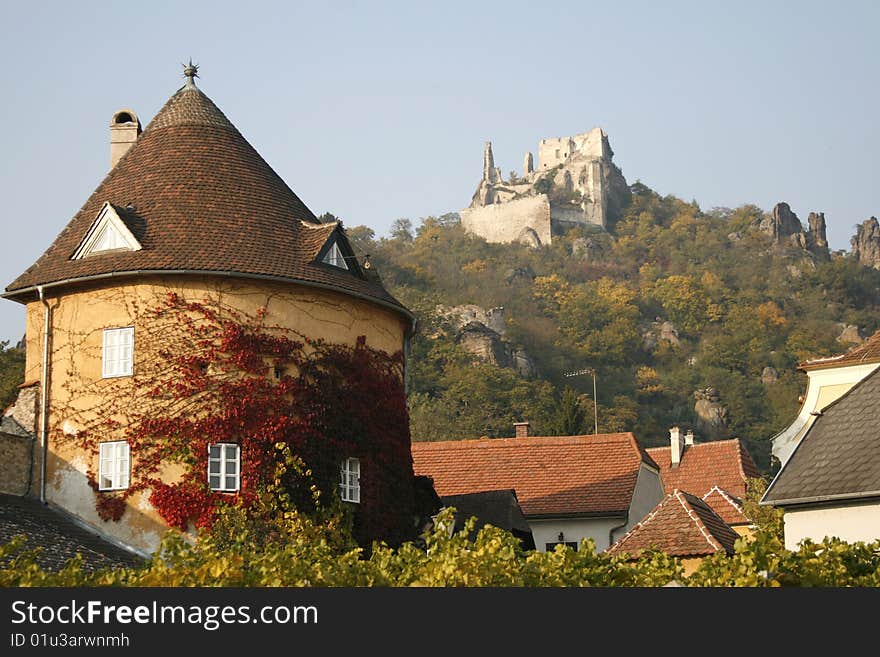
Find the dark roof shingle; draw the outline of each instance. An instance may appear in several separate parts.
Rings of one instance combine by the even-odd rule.
[[[378,301],[408,316],[409,312],[386,291],[376,277],[367,277],[314,261],[337,224],[322,224],[201,90],[187,85],[170,98],[136,142],[108,174],[79,211],[39,259],[6,288],[6,297],[25,301],[33,295],[33,286],[112,274],[183,271],[218,272],[274,278],[315,284]],[[71,259],[105,202],[110,202],[141,243],[142,250],[105,253],[75,260]]]
[[[16,536],[23,534],[27,536],[25,549],[43,548],[36,560],[44,570],[56,571],[62,568],[68,560],[78,553],[82,554],[84,569],[92,571],[105,568],[131,567],[143,564],[142,560],[133,554],[102,539],[98,535],[83,528],[55,509],[43,505],[38,500],[10,495],[0,494],[0,543],[6,543]]]
[[[869,495],[880,497],[880,415],[876,412],[880,401],[880,370],[875,370],[837,400],[824,408],[766,492],[763,501],[778,504],[863,497]]]

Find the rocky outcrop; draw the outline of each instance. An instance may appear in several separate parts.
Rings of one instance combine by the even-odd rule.
[[[811,212],[808,217],[809,229],[805,231],[799,219],[786,202],[780,202],[774,206],[770,214],[764,217],[759,224],[759,229],[770,237],[775,249],[797,249],[809,252],[819,259],[827,259],[829,254],[824,213]]]
[[[761,376],[761,380],[762,384],[767,385],[771,385],[777,382],[779,377],[778,371],[772,366],[768,366],[763,369]]]
[[[694,407],[697,428],[702,432],[715,436],[722,435],[726,430],[728,419],[728,409],[720,403],[720,398],[716,389],[710,387],[695,391],[694,396],[696,401]]]
[[[457,332],[455,341],[468,352],[484,362],[503,367],[510,367],[512,355],[508,345],[504,342],[499,334],[480,322],[472,321],[463,327]]]
[[[839,325],[842,329],[840,333],[836,338],[838,342],[854,344],[860,344],[863,342],[863,338],[858,327],[854,325],[844,324]]]
[[[514,348],[496,332],[480,322],[473,321],[467,324],[458,331],[455,338],[456,343],[479,360],[488,363],[501,367],[514,369],[522,376],[529,378],[536,376],[535,364],[524,350]]]
[[[672,322],[667,321],[663,321],[659,320],[652,323],[650,328],[643,332],[643,346],[648,351],[653,350],[660,342],[664,342],[676,347],[680,346],[680,342],[678,330]]]
[[[807,249],[808,250],[818,256],[826,258],[830,257],[828,243],[826,235],[826,225],[824,213],[820,213],[810,212],[808,216]]]
[[[856,235],[851,238],[852,255],[863,265],[877,269],[880,269],[880,226],[876,217],[872,216],[857,227]]]
[[[511,344],[506,338],[506,325],[503,306],[487,309],[473,304],[456,306],[436,306],[437,317],[454,330],[454,339],[457,344],[480,361],[502,367],[514,369],[523,377],[532,378],[537,377],[537,370],[534,362],[526,351]],[[447,333],[442,327],[435,337]]]
[[[506,332],[506,324],[503,306],[486,309],[474,304],[466,304],[464,305],[452,306],[438,305],[435,310],[438,317],[450,323],[454,329],[461,329],[468,324],[475,322],[484,325],[500,336],[504,336]]]
[[[802,225],[795,213],[791,211],[790,206],[783,202],[775,205],[770,214],[764,217],[760,224],[760,229],[771,238],[774,246],[806,248],[806,240]]]

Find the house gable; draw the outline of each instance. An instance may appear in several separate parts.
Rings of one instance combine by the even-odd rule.
[[[640,522],[622,538],[609,548],[610,553],[626,553],[634,557],[646,550],[657,549],[678,557],[699,557],[723,551],[731,555],[739,535],[731,528],[704,502],[695,496],[677,489],[668,495]]]
[[[880,398],[880,373],[875,371],[822,411],[766,491],[762,503],[784,506],[847,500],[863,500],[870,497],[880,498],[880,443],[878,437],[880,422],[877,418],[876,408]]]

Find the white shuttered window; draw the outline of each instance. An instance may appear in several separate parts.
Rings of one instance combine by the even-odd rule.
[[[134,330],[132,326],[123,328],[107,329],[103,330],[103,356],[102,377],[107,378],[133,375],[133,338]]]
[[[129,488],[130,468],[130,451],[129,444],[125,441],[100,442],[99,451],[99,490],[120,490]]]
[[[358,458],[351,457],[343,460],[340,472],[340,496],[343,501],[359,503],[360,499],[360,484],[359,480],[360,474],[360,464]]]
[[[240,487],[240,450],[239,445],[231,443],[217,443],[208,447],[208,478],[209,488],[216,491],[231,492],[238,491]]]

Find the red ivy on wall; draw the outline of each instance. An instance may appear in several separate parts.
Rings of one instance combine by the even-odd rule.
[[[119,520],[125,511],[125,499],[140,491],[150,490],[150,502],[169,525],[184,530],[192,523],[200,529],[210,526],[220,506],[238,503],[248,505],[272,482],[281,453],[274,445],[284,443],[309,467],[311,479],[289,471],[281,483],[299,509],[307,510],[315,501],[309,487],[314,483],[325,497],[337,494],[340,464],[347,456],[361,459],[360,504],[354,506],[354,536],[362,545],[378,539],[394,544],[408,538],[412,526],[413,476],[406,402],[402,379],[402,354],[391,355],[368,347],[362,339],[353,348],[295,335],[279,326],[265,326],[265,310],[251,318],[215,304],[188,302],[171,293],[151,314],[153,320],[182,331],[184,349],[156,348],[159,364],[154,373],[137,384],[145,386],[151,409],[122,429],[132,454],[131,486],[117,493],[99,492],[93,472],[88,478],[96,493],[98,513],[106,520]],[[240,492],[233,494],[210,491],[207,481],[208,446],[222,441],[240,444]],[[182,466],[184,475],[173,482],[162,481],[162,468],[170,464]],[[82,445],[96,450],[99,430],[80,434]],[[283,373],[277,378],[272,374],[275,367]]]

